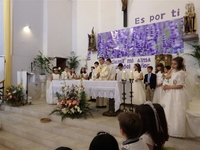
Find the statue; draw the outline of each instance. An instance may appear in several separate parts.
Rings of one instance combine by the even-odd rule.
[[[90,36],[88,33],[88,38],[89,42],[88,46],[88,50],[95,51],[96,51],[96,43],[94,31],[94,26],[92,29],[92,33]]]
[[[124,11],[128,8],[127,7],[128,0],[121,0],[122,4],[122,11]]]
[[[185,7],[187,11],[186,12],[184,18],[184,33],[187,34],[195,34],[196,30],[196,17],[195,8],[193,3],[187,3]]]
[[[194,4],[190,2],[189,4],[188,2],[185,6],[186,10],[187,10],[184,17],[183,16],[184,20],[184,34],[182,40],[185,41],[198,41],[199,39],[198,34],[196,34],[196,18],[197,18],[196,16]]]

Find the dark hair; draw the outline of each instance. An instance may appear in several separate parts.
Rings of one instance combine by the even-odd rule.
[[[99,62],[96,61],[94,64],[99,65]]]
[[[151,66],[146,67],[150,69],[153,70],[153,67]]]
[[[120,63],[119,62],[118,67],[123,67],[123,65],[124,64]]]
[[[59,147],[54,150],[73,150],[71,148],[67,147]]]
[[[92,65],[91,68],[95,69],[94,65],[93,67]]]
[[[139,138],[139,137],[141,134],[142,126],[142,122],[140,118],[136,113],[128,112],[123,112],[121,113],[120,113],[118,117],[119,125],[122,130],[126,135],[128,139]]]
[[[68,66],[65,66],[65,68],[68,68]]]
[[[99,132],[98,131],[97,136],[95,136],[90,144],[89,150],[119,150],[118,142],[116,140],[113,136],[108,133],[104,132]]]
[[[179,56],[175,58],[174,57],[173,61],[176,61],[178,65],[177,71],[178,70],[185,70],[184,59],[181,57]]]
[[[139,63],[136,63],[135,65],[138,69],[139,74],[141,71],[141,67]]]
[[[58,70],[58,67],[56,66],[52,68],[52,70],[53,74],[56,69]]]
[[[99,59],[101,59],[105,60],[104,57],[99,57]]]
[[[172,69],[171,68],[171,66],[168,65],[164,67],[167,69],[168,70]]]
[[[109,58],[105,61],[110,61],[108,62],[112,63],[111,59]]]
[[[157,112],[158,116],[158,121],[161,129],[162,130],[158,132],[156,122],[155,115],[153,110],[150,106],[146,104],[142,104],[137,107],[136,108],[135,112],[140,115],[142,120],[143,126],[141,134],[142,136],[144,133],[148,133],[151,137],[155,144],[153,150],[161,150],[163,147],[165,143],[168,139],[169,137],[168,132],[167,123],[165,115],[164,110],[160,104],[153,104],[153,105]]]
[[[72,72],[71,69],[76,69],[74,68],[73,67],[71,68],[70,69],[70,73],[72,76]],[[74,73],[75,74],[76,74],[75,70]]]
[[[84,67],[82,67],[80,71],[80,74],[85,73],[86,73],[86,68]],[[84,68],[84,71],[81,70]]]
[[[161,63],[159,63],[156,65],[156,71],[154,72],[159,73],[157,72],[161,71],[162,74],[164,71],[164,65]],[[157,67],[161,67],[161,70],[159,70],[158,71]]]

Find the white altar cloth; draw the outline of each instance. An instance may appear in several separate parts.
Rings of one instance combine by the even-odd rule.
[[[115,110],[116,112],[119,108],[122,101],[122,83],[119,81],[93,81],[83,80],[82,82],[86,92],[88,96],[96,97],[113,98],[115,99]],[[53,80],[53,81],[49,83],[49,88],[47,88],[47,92],[48,96],[46,96],[46,100],[48,104],[56,104],[57,102],[57,100],[55,94],[57,92],[61,92],[61,87],[65,85],[70,86],[73,84],[76,85],[80,85],[80,80],[65,80],[67,81],[59,80]]]

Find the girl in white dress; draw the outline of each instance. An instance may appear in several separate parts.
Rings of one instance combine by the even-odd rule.
[[[75,73],[75,68],[71,68],[71,70],[69,74],[69,79],[72,80],[76,80],[77,78],[76,71]]]
[[[140,117],[142,121],[142,129],[140,138],[146,143],[149,148],[149,150],[162,150],[165,143],[168,139],[169,138],[167,124],[165,115],[163,107],[159,104],[152,104],[152,102],[150,101],[146,101],[145,103],[136,107],[135,111]]]
[[[163,96],[163,88],[162,90],[163,80],[164,66],[162,63],[158,63],[160,64],[157,64],[156,69],[156,81],[157,79],[156,84],[157,82],[156,88],[154,93],[153,102],[156,103],[160,103],[161,99]]]
[[[88,75],[86,71],[86,68],[84,67],[82,67],[80,71],[80,75],[79,78],[83,77],[81,78],[84,80],[88,80]]]
[[[142,82],[143,78],[143,73],[141,72],[141,68],[140,63],[139,65],[138,63],[134,65],[134,69],[133,73],[134,81],[132,85],[133,93],[133,104],[139,105],[144,103],[146,98],[144,87],[143,80]]]
[[[168,85],[164,85],[163,88],[166,91],[163,97],[162,101],[164,108],[168,124],[169,134],[170,136],[179,137],[185,137],[186,135],[186,111],[188,98],[187,91],[186,93],[184,87],[186,75],[185,71],[185,66],[183,62],[184,61],[182,57],[177,57],[172,60],[172,64],[171,69],[166,77],[166,79],[169,79],[169,83]]]
[[[170,84],[169,83],[169,79],[166,79],[166,77],[171,68],[171,66],[165,66],[164,68],[163,81],[163,86],[166,85]],[[163,89],[163,91],[164,91],[164,90]],[[163,92],[163,94],[164,94],[164,93]]]
[[[53,67],[53,73],[51,74],[50,78],[51,82],[53,80],[60,80],[60,75],[57,67]]]

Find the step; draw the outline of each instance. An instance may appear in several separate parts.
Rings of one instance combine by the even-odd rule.
[[[41,106],[39,105],[33,106],[35,105],[16,107],[4,106],[4,110],[7,111],[23,115],[40,119],[48,117],[49,118],[53,121],[59,123],[66,124],[67,126],[69,125],[74,127],[83,128],[92,131],[97,132],[102,131],[106,131],[113,135],[120,136],[121,136],[119,132],[119,127],[117,117],[106,117],[101,115],[101,112],[93,112],[93,114],[94,118],[90,117],[89,117],[86,119],[83,118],[77,119],[66,118],[62,123],[61,121],[61,117],[53,114],[49,116],[49,113],[57,106],[50,106],[46,104],[45,104]],[[46,107],[45,108],[43,111],[42,107]]]
[[[2,130],[0,130],[0,145],[6,146],[5,147],[5,150],[52,150],[54,149],[47,147],[46,147],[39,144],[37,144],[28,140],[12,134],[6,131]],[[4,149],[1,149],[1,146],[0,147],[0,149],[2,150],[4,150]]]
[[[0,150],[11,150],[11,149],[2,145],[0,145]]]
[[[15,114],[11,112],[3,111],[1,111],[0,115],[0,119],[2,120],[9,121],[14,123],[18,123],[23,124],[30,127],[38,129],[44,131],[54,134],[59,135],[81,141],[89,143],[91,141],[91,137],[94,137],[96,134],[96,132],[84,129],[79,128],[72,126],[64,124],[51,121],[52,122],[46,123],[41,123],[39,119],[19,114]]]
[[[82,148],[84,149],[88,149],[88,145],[86,145],[82,142],[69,138],[58,135],[44,131],[26,125],[21,123],[14,123],[11,121],[7,120],[3,120],[2,125],[2,129],[10,133],[26,139],[33,142],[46,146],[47,146],[54,149],[61,146],[67,146],[73,148],[73,150],[78,150]]]

